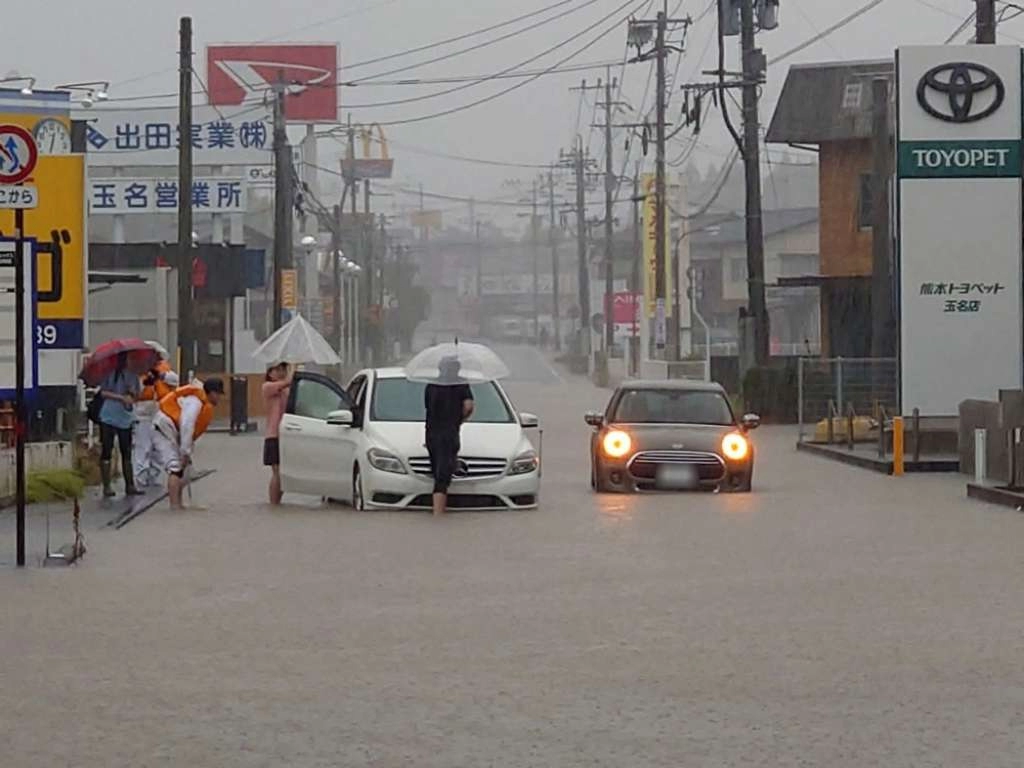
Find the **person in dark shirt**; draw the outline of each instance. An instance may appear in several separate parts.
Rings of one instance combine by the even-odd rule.
[[[452,478],[456,472],[458,453],[460,449],[460,425],[472,415],[474,404],[472,392],[468,384],[459,382],[460,362],[455,358],[446,358],[441,361],[439,383],[427,385],[424,392],[425,416],[425,441],[435,482],[433,492],[433,514],[444,515],[447,505],[447,494]]]

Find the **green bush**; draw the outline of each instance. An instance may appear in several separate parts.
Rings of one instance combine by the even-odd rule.
[[[79,498],[83,495],[85,488],[85,480],[80,474],[72,470],[46,470],[35,472],[30,472],[26,480],[26,499],[28,503],[52,502]]]

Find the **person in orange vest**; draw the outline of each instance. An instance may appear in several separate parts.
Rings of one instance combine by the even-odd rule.
[[[135,402],[135,412],[136,420],[133,447],[134,476],[138,487],[154,485],[159,474],[156,462],[156,454],[153,445],[154,436],[153,421],[159,408],[159,401],[179,386],[178,377],[166,360],[162,358],[151,370],[141,377],[142,389]]]
[[[160,463],[168,475],[168,493],[172,509],[183,509],[182,494],[185,472],[190,464],[195,441],[205,433],[213,419],[214,409],[225,392],[223,380],[211,378],[202,383],[197,381],[178,388],[160,400],[158,412],[154,418],[154,446]]]

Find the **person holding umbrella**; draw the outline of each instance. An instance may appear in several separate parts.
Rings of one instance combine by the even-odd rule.
[[[473,343],[460,343],[457,338],[453,343],[444,343],[433,346],[418,353],[405,365],[404,372],[409,380],[426,384],[424,395],[426,415],[425,422],[425,441],[435,482],[432,503],[434,515],[446,513],[448,488],[457,471],[461,424],[473,415],[474,405],[471,384],[483,384],[507,377],[510,372],[501,359],[488,347]]]
[[[438,367],[438,383],[428,383],[424,391],[425,417],[425,440],[434,481],[432,501],[433,514],[438,517],[447,511],[447,492],[457,469],[461,425],[473,414],[474,402],[471,387],[460,379],[461,362],[454,355],[440,359]]]
[[[293,378],[293,369],[286,363],[277,363],[268,367],[265,381],[262,386],[262,393],[267,421],[263,453],[263,464],[271,469],[271,478],[269,486],[269,499],[272,506],[280,505],[283,494],[281,488],[280,473],[279,426],[284,414]]]
[[[117,355],[115,367],[100,384],[99,396],[103,398],[99,413],[101,445],[101,461],[100,466],[104,497],[111,497],[115,495],[112,485],[112,458],[115,439],[118,444],[126,496],[139,495],[143,493],[135,487],[132,458],[132,432],[135,420],[134,404],[141,390],[139,376],[128,368],[128,352],[121,352]]]

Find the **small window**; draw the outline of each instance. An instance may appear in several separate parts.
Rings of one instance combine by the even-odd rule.
[[[318,381],[310,379],[301,379],[295,384],[297,388],[294,411],[296,416],[322,420],[326,420],[330,413],[348,407],[345,399],[334,389]]]
[[[859,229],[870,229],[873,224],[873,174],[869,173],[861,173],[859,179],[858,222]]]
[[[734,258],[730,260],[730,278],[732,282],[745,282],[747,279],[747,264],[745,258]]]
[[[842,102],[842,109],[847,110],[856,110],[860,108],[862,98],[863,84],[859,82],[847,83],[844,88]]]

